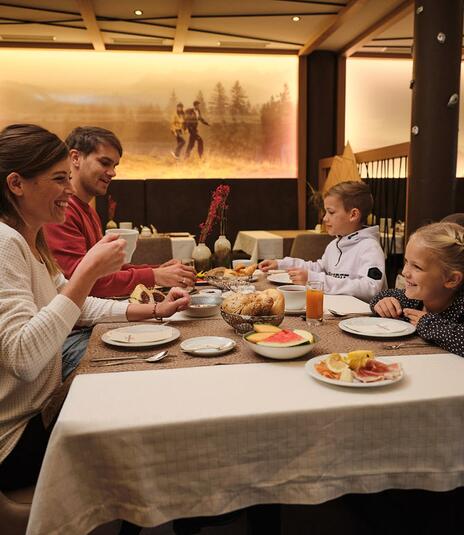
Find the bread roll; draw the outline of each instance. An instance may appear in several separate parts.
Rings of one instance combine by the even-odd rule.
[[[282,293],[275,289],[268,289],[263,292],[269,296],[273,299],[273,305],[271,310],[271,314],[275,315],[279,315],[284,313],[285,307],[285,302]]]

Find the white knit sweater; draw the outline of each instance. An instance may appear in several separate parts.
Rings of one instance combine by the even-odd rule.
[[[9,454],[19,439],[27,424],[28,420],[42,410],[61,381],[61,348],[66,338],[76,323],[80,325],[91,325],[96,322],[117,321],[126,321],[127,304],[95,298],[87,298],[81,311],[77,305],[58,291],[67,283],[62,274],[53,279],[44,265],[35,258],[23,236],[4,223],[0,223],[0,463]]]

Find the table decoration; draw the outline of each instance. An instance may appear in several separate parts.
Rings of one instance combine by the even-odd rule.
[[[114,221],[116,206],[117,208],[117,202],[110,196],[112,195],[108,195],[108,207],[107,209],[108,221],[106,225],[106,229],[114,229],[118,228],[118,224]]]

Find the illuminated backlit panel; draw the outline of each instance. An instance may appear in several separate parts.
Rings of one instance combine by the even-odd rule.
[[[296,127],[298,92],[298,61],[296,56],[220,54],[177,54],[146,52],[116,52],[28,50],[0,49],[0,126],[21,122],[38,123],[65,137],[72,128],[81,125],[95,125],[113,130],[121,139],[125,152],[118,170],[118,178],[227,178],[296,177]],[[183,104],[186,118],[179,133],[186,143],[175,157],[177,142],[173,132],[173,116],[178,102]],[[190,111],[195,100],[199,100],[201,116],[208,125],[199,122],[195,132],[195,119]],[[203,153],[200,159],[201,144],[196,135],[203,141]],[[186,159],[189,141],[192,149]]]

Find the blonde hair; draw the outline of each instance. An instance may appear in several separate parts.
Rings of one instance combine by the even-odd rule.
[[[331,196],[338,196],[341,200],[346,211],[356,208],[361,212],[361,223],[366,223],[367,218],[372,211],[373,205],[373,199],[368,185],[361,181],[345,181],[339,183],[332,187],[324,194],[324,198]]]
[[[418,229],[410,238],[420,239],[426,248],[432,251],[436,255],[438,260],[447,272],[457,271],[464,274],[464,227],[455,223],[440,222],[427,225]]]

